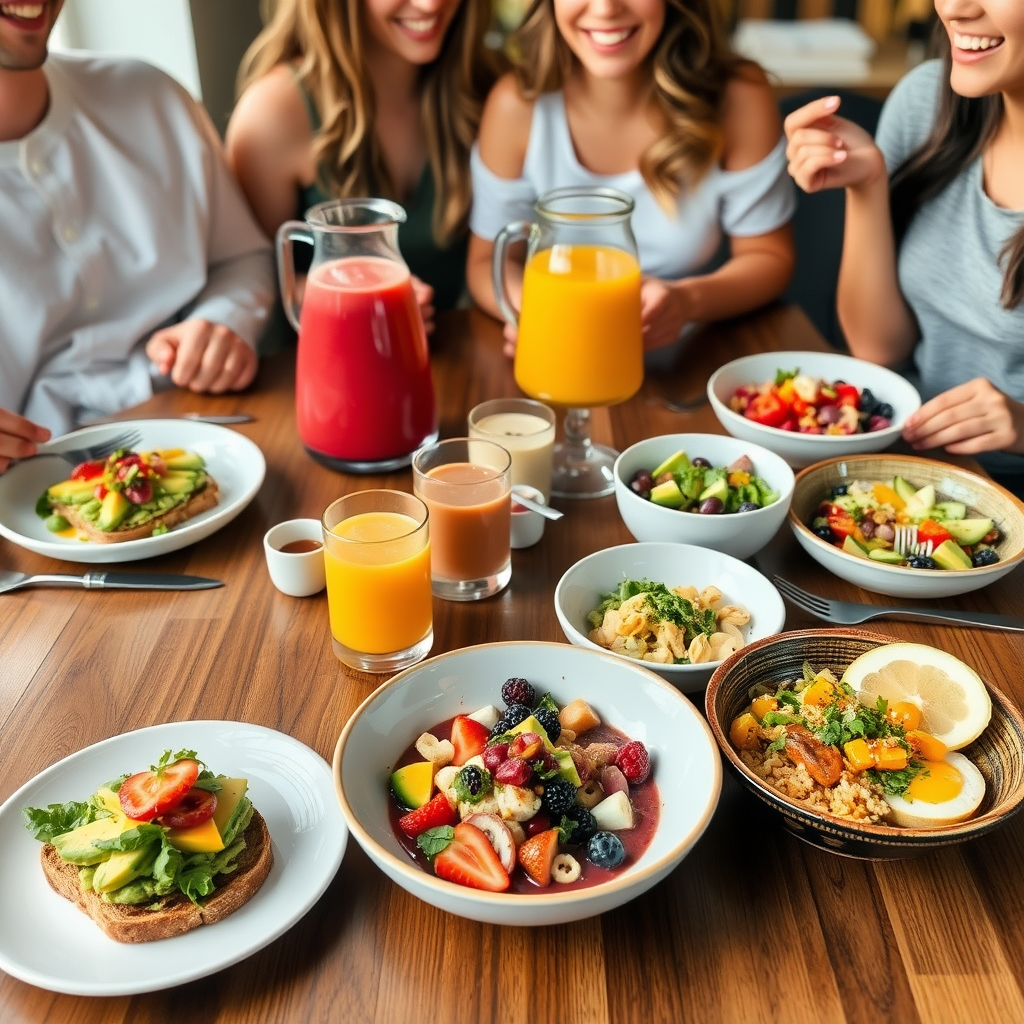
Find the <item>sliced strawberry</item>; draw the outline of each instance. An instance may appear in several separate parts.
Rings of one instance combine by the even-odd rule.
[[[551,871],[554,860],[558,853],[559,833],[558,829],[549,829],[530,837],[519,847],[518,856],[519,862],[532,880],[542,887],[552,883]]]
[[[408,813],[399,819],[398,826],[406,834],[414,838],[431,828],[455,824],[457,816],[445,793],[438,793],[429,801],[421,807]]]
[[[450,739],[454,748],[454,757],[452,763],[457,766],[461,766],[472,757],[482,753],[489,735],[489,730],[482,724],[466,716],[459,715],[454,718]]]
[[[137,820],[149,821],[174,807],[193,786],[199,774],[200,766],[194,759],[183,758],[168,764],[159,766],[154,769],[135,774],[123,782],[118,791],[119,799],[123,810],[127,817]]]
[[[105,464],[103,461],[89,461],[78,464],[71,472],[70,479],[75,480],[91,480],[96,478],[102,476]]]
[[[466,886],[493,892],[505,891],[510,886],[510,879],[489,839],[480,829],[466,823],[460,823],[454,827],[454,837],[450,844],[434,857],[433,864],[435,873],[438,877]]]

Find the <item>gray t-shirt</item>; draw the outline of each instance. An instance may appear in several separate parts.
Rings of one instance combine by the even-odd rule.
[[[981,157],[977,158],[937,196],[923,204],[911,223],[898,253],[898,272],[901,289],[918,322],[921,334],[912,354],[923,400],[981,375],[1012,398],[1024,402],[1024,303],[1008,311],[999,302],[1004,274],[998,255],[1009,238],[1024,225],[1024,211],[999,208],[984,192]],[[912,70],[894,89],[883,108],[876,136],[891,175],[929,135],[936,115],[943,68],[941,61],[929,61]],[[1024,457],[1001,453],[988,453],[978,458],[990,473],[1024,473]]]

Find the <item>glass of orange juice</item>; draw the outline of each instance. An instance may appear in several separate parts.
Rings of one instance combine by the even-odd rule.
[[[436,443],[420,449],[413,457],[413,491],[428,506],[431,525],[431,580],[434,595],[448,600],[469,601],[485,598],[502,591],[511,578],[510,532],[511,526],[511,456],[506,449],[494,442],[482,439],[457,438]]]
[[[492,265],[495,295],[503,316],[518,328],[514,371],[517,384],[533,399],[567,408],[564,443],[555,446],[551,493],[563,497],[598,497],[614,491],[613,464],[618,452],[590,441],[590,407],[621,403],[636,394],[643,381],[643,351],[641,313],[641,274],[636,244],[629,224],[635,201],[628,195],[611,188],[567,187],[546,192],[535,202],[537,221],[508,224],[496,237]],[[513,310],[505,280],[507,246],[524,239],[527,243],[520,312]]]
[[[382,489],[352,493],[336,500],[323,513],[322,524],[329,612],[334,654],[346,665],[367,672],[392,673],[424,659],[433,642],[428,509],[422,500],[404,492]]]

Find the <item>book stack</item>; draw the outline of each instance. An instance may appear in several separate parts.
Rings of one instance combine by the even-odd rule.
[[[742,55],[757,62],[770,74],[785,84],[840,84],[863,79],[867,74],[877,45],[856,21],[830,18],[797,21],[747,19],[739,22],[733,37],[734,48]]]

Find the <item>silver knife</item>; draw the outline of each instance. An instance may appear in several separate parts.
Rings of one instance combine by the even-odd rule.
[[[106,572],[90,572],[83,575],[45,574],[30,575],[5,571],[0,574],[0,592],[27,586],[80,586],[87,589],[180,590],[199,590],[224,586],[222,581],[198,576],[170,574]]]
[[[1024,619],[1000,614],[969,611],[947,611],[897,607],[884,608],[879,606],[877,614],[865,618],[878,618],[885,617],[932,622],[971,625],[987,628],[1020,632],[1024,632]]]

